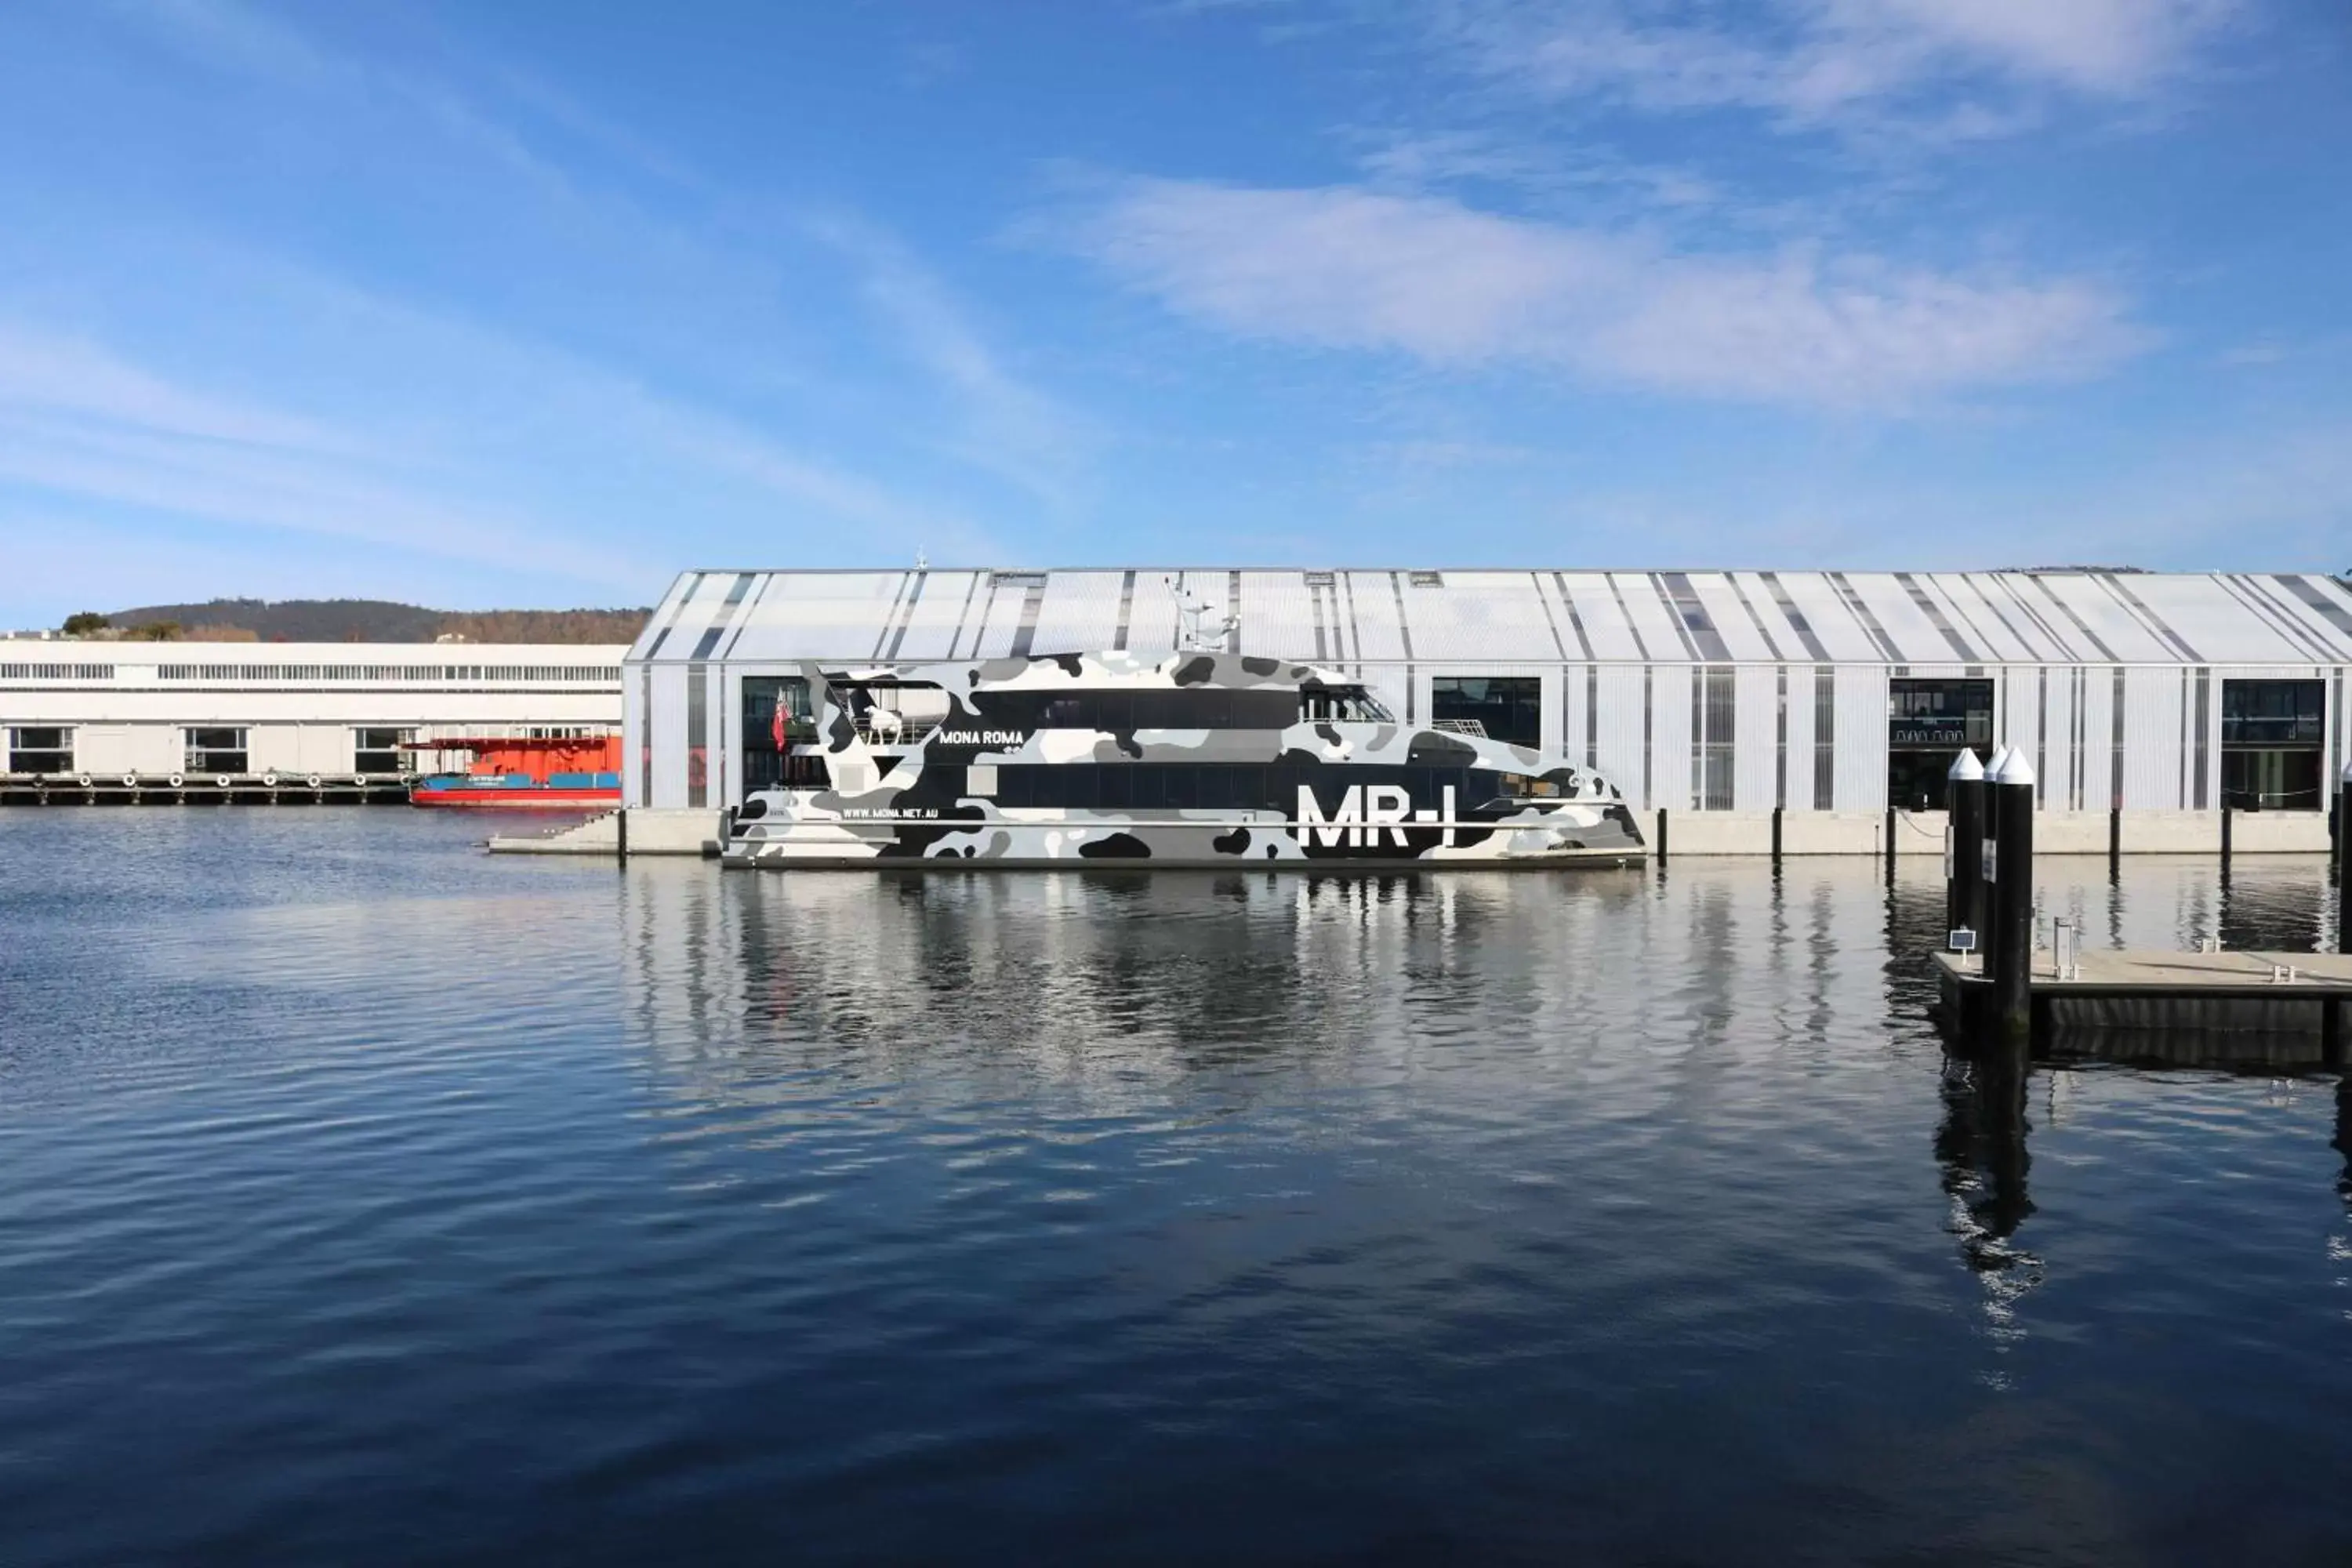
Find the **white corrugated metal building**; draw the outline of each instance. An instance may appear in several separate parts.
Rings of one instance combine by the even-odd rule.
[[[1150,655],[1176,648],[1183,599],[1239,618],[1232,649],[1338,667],[1366,681],[1411,719],[1489,715],[1488,732],[1534,742],[1602,770],[1642,806],[1705,813],[1876,814],[1931,794],[1958,744],[2004,741],[2027,749],[2051,813],[2215,813],[2222,804],[2318,810],[2347,758],[2347,668],[2352,668],[2352,586],[2330,576],[2280,574],[2154,574],[2103,569],[1959,573],[1202,569],[691,571],[677,579],[628,657],[625,690],[632,805],[716,809],[740,801],[745,679],[793,673],[804,658],[837,667],[1123,648]]]
[[[231,644],[89,640],[0,641],[0,781],[85,776],[109,784],[189,776],[327,778],[395,774],[414,764],[402,744],[449,736],[563,731],[609,733],[620,721],[621,647],[605,646],[435,644]]]

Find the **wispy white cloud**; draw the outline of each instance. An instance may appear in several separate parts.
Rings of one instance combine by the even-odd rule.
[[[856,266],[861,298],[890,328],[903,352],[947,392],[960,412],[960,427],[950,437],[951,449],[963,460],[993,472],[1051,505],[1070,505],[1084,453],[1094,442],[1089,422],[1012,372],[944,284],[889,234],[857,217],[836,212],[810,218],[804,226]]]
[[[1628,0],[1455,0],[1434,14],[1436,35],[1482,72],[1551,99],[1602,99],[1649,110],[1743,109],[1765,111],[1790,124],[1815,125],[1859,111],[1871,114],[1933,89],[1971,85],[2061,90],[2113,100],[2145,96],[2188,68],[2199,47],[2237,15],[2241,0],[1744,0],[1738,5]],[[1965,102],[1942,108],[1940,123],[1954,136],[1991,134],[2026,122],[2015,109]]]
[[[198,439],[319,450],[341,447],[343,439],[311,420],[262,407],[182,383],[130,363],[100,344],[44,326],[0,320],[0,411],[12,409],[88,419]]]
[[[1321,347],[1394,352],[1438,366],[1531,365],[1607,382],[1734,399],[1882,408],[1969,389],[2087,374],[2132,352],[2143,340],[2114,290],[2080,278],[2029,282],[1950,274],[1795,248],[1763,257],[1677,253],[1644,238],[1499,216],[1437,198],[1389,195],[1347,187],[1288,191],[1141,178],[1126,182],[1066,227],[1063,242],[1181,314],[1245,337]]]
[[[793,383],[883,400],[926,411],[858,445],[925,448],[1056,503],[1074,494],[1088,444],[1087,423],[1013,372],[947,287],[890,232],[853,212],[781,205],[730,186],[539,75],[467,51],[447,62],[433,47],[409,48],[406,61],[348,53],[243,0],[162,0],[129,16],[200,62],[311,107],[349,103],[445,154],[454,151],[470,185],[512,191],[518,233],[542,220],[563,238],[558,258],[568,289],[592,299],[598,282],[616,283],[626,302],[618,324],[596,319],[581,337],[641,334],[667,369],[701,391],[731,388],[735,405],[658,391],[650,374],[601,363],[585,351],[528,342],[404,306],[357,283],[280,270],[275,286],[326,298],[373,320],[406,316],[418,341],[438,345],[451,377],[509,380],[509,367],[527,362],[541,388],[536,402],[574,409],[583,425],[772,494],[809,520],[845,524],[908,550],[986,542],[962,509],[929,503],[900,474],[874,478],[814,437],[782,438],[764,428],[764,390]],[[807,338],[761,347],[740,336],[714,344],[703,330],[659,334],[637,278],[687,289],[671,309],[698,329],[714,318],[743,327],[814,314],[809,272],[822,287],[865,307],[877,330],[856,387],[831,363],[793,364]]]

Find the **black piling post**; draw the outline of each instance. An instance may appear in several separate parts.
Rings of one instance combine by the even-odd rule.
[[[2121,847],[2121,815],[2119,807],[2111,805],[2108,841],[2108,853],[2111,879],[2119,877]]]
[[[1776,878],[1781,869],[1784,808],[1777,805],[1772,812],[1770,832],[1770,847],[1772,868]]]
[[[2329,875],[2340,884],[2347,873],[2347,837],[2352,835],[2352,821],[2347,820],[2347,805],[2352,805],[2352,763],[2347,763],[2345,774],[2331,800],[2328,825],[2330,846]]]
[[[2231,860],[2233,813],[2228,804],[2224,803],[2221,814],[2220,852],[2221,874],[2225,879],[2229,874]]]
[[[2012,750],[1988,782],[1998,805],[1992,932],[1992,979],[1998,1031],[2011,1045],[2028,1045],[2032,1037],[2031,966],[2032,950],[2034,773],[2023,752]]]
[[[1897,808],[1891,804],[1885,808],[1884,833],[1885,874],[1887,886],[1893,888],[1895,879],[1895,834],[1897,823]]]
[[[617,848],[616,862],[619,867],[625,868],[628,855],[628,810],[624,805],[616,812],[617,834]]]
[[[2339,785],[2337,814],[2337,946],[2339,952],[2352,953],[2352,763],[2347,763]]]
[[[1656,810],[1656,863],[1662,868],[1665,866],[1668,854],[1667,809],[1663,807]]]
[[[1948,826],[1947,830],[1948,931],[1967,930],[1979,934],[1979,949],[1985,929],[1983,866],[1984,811],[1986,790],[1984,769],[1972,750],[1963,750],[1948,773]]]

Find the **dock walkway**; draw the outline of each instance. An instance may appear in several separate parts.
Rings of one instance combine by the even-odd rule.
[[[2126,950],[2080,952],[2073,978],[2061,978],[2050,952],[2036,952],[2030,973],[2033,1033],[2038,1043],[2063,1032],[2166,1033],[2300,1037],[2318,1044],[2322,1060],[2340,1064],[2347,1038],[2352,1038],[2352,955],[2273,951],[2176,952]],[[1944,1003],[1963,1022],[1987,1014],[1992,1004],[1991,984],[1982,966],[1948,952],[1934,953]]]

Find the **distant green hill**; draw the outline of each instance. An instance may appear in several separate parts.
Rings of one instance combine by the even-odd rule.
[[[183,636],[196,639],[314,642],[431,642],[443,636],[458,636],[478,643],[626,644],[634,641],[652,612],[647,608],[449,612],[394,602],[355,599],[264,601],[257,599],[218,599],[204,603],[144,606],[113,613],[107,617],[113,626],[126,630],[168,623],[180,626]]]

